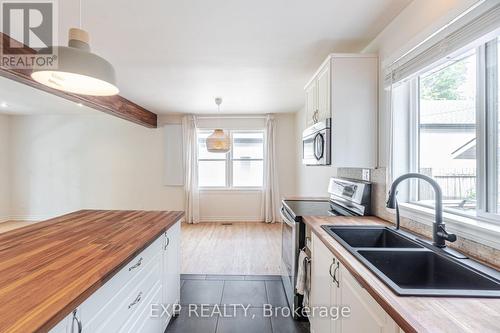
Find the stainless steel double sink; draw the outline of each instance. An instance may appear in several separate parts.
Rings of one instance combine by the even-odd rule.
[[[321,227],[340,243],[397,294],[404,296],[488,297],[500,297],[500,276],[499,272],[469,259],[458,259],[444,250],[433,246],[408,233],[386,227],[372,226],[337,226],[325,225]]]

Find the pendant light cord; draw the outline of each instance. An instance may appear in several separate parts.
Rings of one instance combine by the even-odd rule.
[[[82,29],[82,0],[79,0],[79,28]]]

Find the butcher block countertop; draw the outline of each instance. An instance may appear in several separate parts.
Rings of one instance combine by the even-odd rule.
[[[304,221],[351,273],[356,279],[406,333],[415,332],[472,332],[477,333],[500,332],[500,299],[477,298],[421,297],[408,296],[402,297],[397,295],[371,272],[346,249],[325,231],[321,227],[321,225],[393,225],[375,217],[303,217]]]
[[[66,316],[115,274],[128,262],[183,216],[183,212],[115,211],[82,210],[5,233],[0,235],[0,332],[46,332]]]

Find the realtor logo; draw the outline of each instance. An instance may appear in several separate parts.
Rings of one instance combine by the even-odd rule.
[[[29,1],[15,0],[0,0],[1,22],[2,33],[10,37],[9,42],[2,45],[1,52],[1,65],[6,67],[23,68],[43,67],[45,66],[52,67],[57,57],[54,53],[53,45],[56,45],[56,39],[57,29],[56,22],[57,16],[55,0],[45,0],[41,1],[33,0]],[[37,52],[37,55],[31,54],[27,54],[21,50],[27,46]]]

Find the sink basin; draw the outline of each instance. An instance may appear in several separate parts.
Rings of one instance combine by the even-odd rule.
[[[398,293],[404,295],[434,295],[457,296],[500,296],[500,282],[446,257],[428,250],[418,250],[383,251],[379,250],[359,250],[358,252],[369,264],[369,268]]]
[[[341,240],[354,248],[422,248],[422,246],[391,229],[383,227],[355,227],[357,226],[349,227],[325,226],[325,230],[332,236],[338,240]]]
[[[323,225],[322,228],[326,231],[398,295],[405,296],[488,297],[500,298],[500,273],[471,260],[454,258],[447,252],[417,240],[415,236],[409,233],[380,226],[341,226]]]

